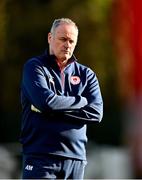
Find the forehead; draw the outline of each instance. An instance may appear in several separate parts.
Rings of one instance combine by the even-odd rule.
[[[55,31],[55,35],[60,36],[68,36],[73,38],[77,38],[78,34],[77,30],[75,26],[71,24],[61,24],[57,27],[56,27]]]

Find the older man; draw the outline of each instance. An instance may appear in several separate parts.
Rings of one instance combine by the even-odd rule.
[[[49,50],[46,50],[44,54],[32,58],[25,63],[23,73],[21,92],[21,100],[23,112],[22,119],[22,128],[20,141],[23,145],[23,179],[32,179],[30,178],[39,179],[43,178],[52,179],[83,179],[86,160],[86,151],[85,146],[87,142],[86,131],[86,126],[88,123],[99,122],[101,121],[103,112],[103,103],[99,85],[96,75],[91,69],[79,63],[73,54],[78,38],[78,28],[72,20],[67,18],[55,19],[48,35]]]

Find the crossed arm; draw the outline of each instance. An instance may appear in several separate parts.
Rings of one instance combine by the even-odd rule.
[[[64,115],[66,117],[74,119],[88,122],[92,122],[96,121],[100,122],[102,118],[103,114],[103,103],[99,86],[98,81],[94,73],[91,70],[88,76],[88,83],[85,91],[82,96],[78,95],[74,96],[70,96],[58,95],[49,88],[49,83],[48,83],[41,65],[38,61],[33,60],[33,61],[27,63],[24,68],[23,79],[23,90],[26,95],[31,103],[32,107],[32,110],[36,110],[38,112],[47,112],[60,113]]]

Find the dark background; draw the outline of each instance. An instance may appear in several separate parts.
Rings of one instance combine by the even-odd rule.
[[[0,122],[0,143],[9,142],[18,142],[20,131],[21,116],[20,95],[20,85],[23,63],[29,58],[36,55],[41,54],[48,45],[47,42],[47,34],[49,31],[52,23],[55,18],[68,17],[75,21],[79,28],[79,39],[75,54],[80,62],[92,68],[97,74],[100,84],[104,101],[104,116],[103,121],[99,124],[95,124],[88,127],[88,135],[91,140],[97,143],[119,145],[122,143],[121,105],[117,88],[115,61],[115,55],[112,47],[111,26],[110,22],[112,13],[111,10],[112,6],[112,2],[107,0],[94,1],[68,0],[69,1],[62,0],[62,2],[55,0],[40,0],[20,1],[16,0],[6,1],[0,1],[1,9],[0,13],[2,18],[1,31],[1,49],[0,62],[1,84],[0,92],[1,96],[0,105],[0,113],[1,117]]]

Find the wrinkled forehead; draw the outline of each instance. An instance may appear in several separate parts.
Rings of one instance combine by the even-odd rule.
[[[65,24],[60,24],[60,25],[56,27],[55,32],[56,33],[63,32],[61,33],[65,33],[76,34],[74,35],[78,36],[78,31],[74,25],[70,24],[67,24],[63,23]]]
[[[55,35],[59,36],[57,35],[63,35],[68,36],[73,38],[77,38],[78,36],[78,32],[75,26],[71,24],[67,24],[63,23],[65,24],[61,24],[57,27],[56,27],[55,31]]]

